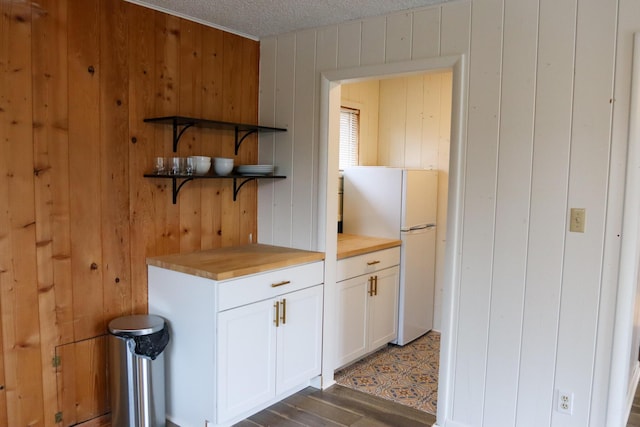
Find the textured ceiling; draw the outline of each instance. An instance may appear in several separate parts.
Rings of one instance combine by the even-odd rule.
[[[258,40],[268,36],[374,16],[445,2],[448,0],[126,0],[134,3],[166,12]]]

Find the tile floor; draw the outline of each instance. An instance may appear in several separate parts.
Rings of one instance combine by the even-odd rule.
[[[440,334],[436,332],[430,332],[411,343],[402,347],[390,344],[385,348],[335,373],[335,378],[338,384],[360,391],[384,398],[432,414],[436,414],[437,400],[437,389],[439,362]]]

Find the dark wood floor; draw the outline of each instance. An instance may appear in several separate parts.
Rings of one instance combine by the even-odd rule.
[[[329,427],[343,426],[358,427],[431,427],[436,421],[435,416],[418,410],[370,395],[352,390],[339,385],[335,385],[324,391],[309,387],[236,424],[234,427],[299,427],[303,426],[316,427],[324,426]],[[626,427],[640,427],[640,387],[637,389]],[[175,426],[169,422],[167,426]]]
[[[284,427],[299,427],[303,426],[316,427],[322,426],[331,427],[345,426],[358,427],[395,427],[399,426],[408,427],[431,427],[436,421],[435,416],[412,408],[338,385],[334,385],[326,390],[320,390],[309,387],[283,400],[237,424],[233,427],[255,427],[259,426]]]
[[[631,412],[627,423],[627,427],[640,427],[640,385],[636,391],[632,405]]]

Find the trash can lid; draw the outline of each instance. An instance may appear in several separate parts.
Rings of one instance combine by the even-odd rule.
[[[118,335],[139,336],[146,335],[161,331],[164,327],[165,321],[162,317],[155,315],[129,315],[113,319],[109,324],[109,330],[111,334]]]

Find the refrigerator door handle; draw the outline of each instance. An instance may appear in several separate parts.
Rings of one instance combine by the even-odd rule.
[[[422,225],[413,226],[409,228],[402,229],[401,231],[411,231],[422,230],[432,228],[436,226],[435,224],[420,224]]]

